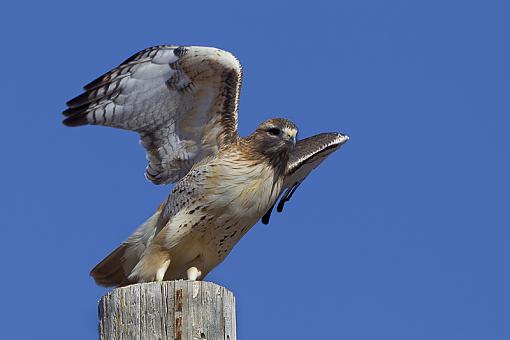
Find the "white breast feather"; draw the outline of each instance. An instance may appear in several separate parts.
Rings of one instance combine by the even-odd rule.
[[[276,199],[280,188],[281,183],[277,182],[274,186],[273,171],[268,165],[261,163],[256,165],[250,164],[247,162],[236,162],[236,165],[221,165],[215,170],[215,176],[219,178],[209,183],[213,185],[207,189],[214,193],[210,198],[211,206],[222,210],[226,210],[226,215],[236,216],[249,220],[253,219],[258,220],[267,210]]]

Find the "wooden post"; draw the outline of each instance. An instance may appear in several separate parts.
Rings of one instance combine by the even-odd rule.
[[[192,340],[198,339],[215,340],[236,340],[235,296],[227,289],[211,282],[178,280],[174,281],[159,282],[137,284],[115,289],[102,297],[99,303],[99,332],[101,340],[129,340],[133,339]]]

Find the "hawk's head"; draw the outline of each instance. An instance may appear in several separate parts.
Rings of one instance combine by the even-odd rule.
[[[276,166],[285,166],[290,152],[295,147],[298,130],[296,125],[289,120],[281,118],[274,118],[262,122],[252,134],[247,139],[251,146],[259,152],[269,158],[271,163]]]

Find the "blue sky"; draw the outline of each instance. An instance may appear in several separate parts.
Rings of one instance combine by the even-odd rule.
[[[510,233],[509,91],[510,87],[509,3],[502,1],[371,1],[367,0],[295,2],[111,2],[93,0],[85,1],[8,2],[0,12],[2,83],[2,151],[0,210],[2,217],[2,310],[2,339],[93,339],[96,335],[96,302],[106,291],[88,278],[88,270],[129,235],[169,193],[170,187],[157,187],[144,180],[145,156],[135,134],[101,127],[67,128],[60,123],[65,101],[80,93],[81,86],[113,67],[138,50],[156,44],[208,45],[230,50],[239,57],[245,71],[240,110],[240,132],[246,136],[264,119],[281,115],[298,123],[301,137],[330,130],[348,133],[352,139],[305,181],[282,214],[274,214],[268,228],[258,223],[208,279],[232,289],[238,300],[238,333],[240,339],[417,339],[510,339],[510,275],[508,269]]]

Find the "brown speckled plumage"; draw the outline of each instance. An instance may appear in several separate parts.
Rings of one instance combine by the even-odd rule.
[[[265,224],[269,221],[270,212],[282,192],[281,208],[313,168],[348,139],[345,135],[334,133],[318,135],[296,143],[297,127],[289,120],[278,118],[265,121],[250,135],[244,138],[238,136],[237,120],[242,73],[241,65],[232,54],[215,48],[199,47],[156,46],[139,52],[114,69],[85,86],[83,94],[69,101],[64,124],[74,126],[89,124],[110,126],[134,131],[140,133],[142,145],[147,149],[148,164],[145,176],[156,184],[177,182],[171,193],[154,214],[123,243],[92,270],[91,274],[99,285],[118,286],[136,282],[183,278],[194,279],[203,278],[224,259],[244,234],[262,217]]]

